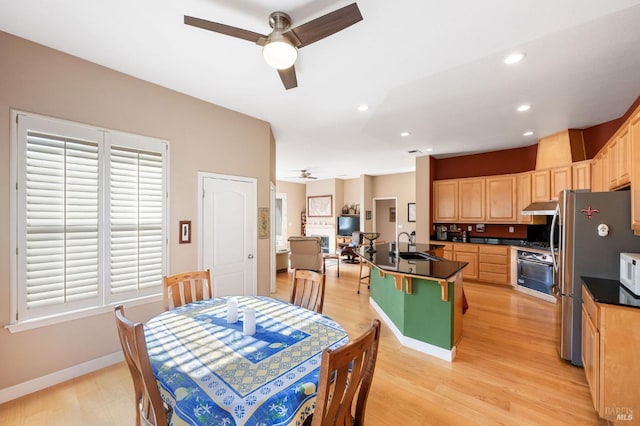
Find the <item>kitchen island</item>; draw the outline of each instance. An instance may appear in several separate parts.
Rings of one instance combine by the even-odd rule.
[[[393,243],[376,244],[374,253],[367,247],[362,247],[358,253],[361,259],[370,265],[370,302],[372,307],[382,318],[403,345],[451,362],[455,359],[457,341],[461,338],[464,297],[461,271],[467,264],[466,262],[450,261],[434,255],[443,246],[436,244],[414,244],[400,243],[397,252]]]

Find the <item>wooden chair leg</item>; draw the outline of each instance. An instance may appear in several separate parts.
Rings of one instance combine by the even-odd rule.
[[[359,267],[359,277],[357,293],[360,294],[360,286],[363,284],[367,284],[368,288],[370,288],[370,266],[369,264],[365,265],[363,261],[361,261]],[[368,269],[367,275],[363,275],[363,266],[366,266]],[[367,281],[363,283],[363,280]]]

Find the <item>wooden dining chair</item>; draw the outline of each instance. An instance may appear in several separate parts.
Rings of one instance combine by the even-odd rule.
[[[174,308],[192,302],[211,298],[213,295],[210,274],[210,269],[202,271],[195,271],[177,274],[164,277],[164,289],[163,294],[164,302],[164,306],[166,310]]]
[[[373,377],[376,362],[381,323],[378,319],[374,319],[370,328],[363,334],[352,342],[333,350],[325,348],[322,357],[316,405],[311,422],[311,426],[363,426],[367,399]],[[357,399],[354,413],[352,413],[353,402]]]
[[[291,293],[289,302],[307,309],[322,313],[325,288],[325,274],[307,270],[294,269],[293,273]]]
[[[133,380],[136,409],[136,426],[151,425],[155,426],[168,424],[167,410],[161,398],[156,380],[153,374],[147,350],[142,322],[134,323],[125,317],[124,308],[121,304],[115,307],[115,315],[120,343]]]

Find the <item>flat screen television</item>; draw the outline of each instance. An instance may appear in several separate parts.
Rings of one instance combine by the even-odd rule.
[[[360,228],[360,216],[338,216],[338,235],[343,236],[351,236],[354,231],[358,231]]]

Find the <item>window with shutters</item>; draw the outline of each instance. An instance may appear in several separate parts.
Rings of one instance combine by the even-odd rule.
[[[163,141],[15,111],[14,176],[16,183],[15,210],[15,248],[16,258],[12,297],[13,322],[17,323],[106,306],[119,302],[161,294],[167,255],[167,142]]]

